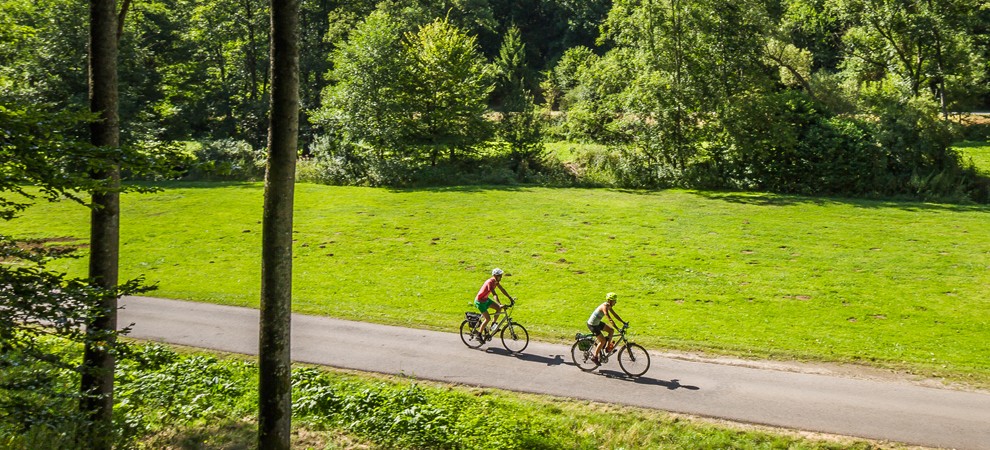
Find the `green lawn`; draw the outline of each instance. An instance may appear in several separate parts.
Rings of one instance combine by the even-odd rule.
[[[299,184],[296,196],[293,310],[300,312],[399,325],[454,331],[481,283],[496,265],[508,271],[503,285],[519,300],[516,316],[536,339],[563,342],[571,338],[607,291],[619,293],[618,313],[631,322],[635,340],[653,349],[696,350],[752,357],[858,362],[909,370],[923,376],[942,376],[983,386],[990,385],[990,236],[990,207],[814,198],[773,195],[682,191],[643,192],[600,189],[478,188],[395,190]],[[247,306],[259,304],[262,184],[171,184],[162,194],[124,194],[122,201],[121,278],[144,277],[161,288],[153,295]],[[84,243],[88,235],[88,211],[67,202],[37,205],[13,222],[0,224],[0,232],[23,237],[73,237]],[[67,263],[71,273],[84,274],[86,260]]]
[[[971,163],[981,172],[990,176],[990,143],[986,142],[964,142],[955,145],[954,147],[962,156],[965,163]]]

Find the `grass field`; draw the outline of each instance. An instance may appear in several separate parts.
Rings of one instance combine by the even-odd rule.
[[[619,293],[618,313],[631,322],[635,340],[653,349],[699,351],[748,357],[865,363],[990,387],[990,234],[990,207],[812,198],[772,195],[682,191],[643,192],[599,189],[479,188],[392,190],[299,184],[296,195],[293,308],[296,312],[451,331],[456,329],[469,302],[494,266],[507,270],[503,285],[519,300],[515,316],[536,339],[563,342],[571,338],[607,291]],[[171,184],[161,194],[125,194],[122,199],[121,278],[145,277],[160,288],[151,295],[247,306],[259,304],[262,184]],[[88,235],[88,210],[66,202],[33,206],[20,218],[0,225],[0,232],[23,238],[70,238],[84,244]],[[85,258],[61,266],[75,275],[85,273]]]

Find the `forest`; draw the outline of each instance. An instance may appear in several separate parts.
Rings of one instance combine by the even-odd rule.
[[[300,10],[300,180],[333,184],[387,186],[526,183],[654,188],[677,187],[767,191],[803,194],[988,202],[988,182],[950,148],[956,140],[985,140],[988,126],[967,123],[964,113],[988,108],[989,8],[984,0],[895,1],[891,0],[589,0],[467,0],[432,2],[417,0],[305,0]],[[269,5],[263,0],[129,0],[121,3],[119,76],[122,143],[146,154],[169,155],[176,170],[151,177],[197,179],[257,179],[263,175],[269,89]],[[85,110],[88,21],[84,2],[8,0],[0,11],[0,97],[10,121]],[[565,161],[545,149],[550,142],[597,144]]]

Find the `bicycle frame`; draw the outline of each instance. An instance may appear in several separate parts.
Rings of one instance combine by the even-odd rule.
[[[613,341],[612,351],[608,352],[605,352],[605,348],[603,348],[602,355],[605,359],[617,352],[621,348],[630,342],[626,336],[626,332],[625,328],[621,328],[617,330],[619,335],[611,340]]]
[[[633,377],[641,376],[649,369],[650,359],[648,351],[640,345],[633,343],[627,336],[628,323],[618,330],[618,336],[613,336],[613,349],[606,352],[604,348],[597,355],[593,355],[592,345],[597,345],[598,341],[594,334],[576,333],[575,341],[571,348],[572,361],[583,371],[590,371],[607,363],[610,357],[617,354],[619,365],[626,374]]]
[[[490,325],[492,334],[501,329],[503,325],[512,324],[511,313],[511,309],[514,305],[514,301],[508,305],[504,305],[501,312],[495,313],[492,317],[492,322]],[[500,319],[499,316],[503,316]]]
[[[514,321],[511,316],[511,309],[514,305],[514,299],[510,304],[504,305],[501,312],[490,316],[491,321],[488,325],[488,330],[482,330],[479,335],[477,328],[479,324],[476,320],[481,320],[481,315],[476,312],[465,312],[466,319],[460,325],[460,336],[463,342],[470,348],[477,348],[499,336],[504,347],[511,353],[520,353],[528,346],[529,340],[528,332],[524,326]]]

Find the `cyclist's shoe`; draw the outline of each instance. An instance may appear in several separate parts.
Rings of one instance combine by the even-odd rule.
[[[597,356],[592,356],[591,359],[592,362],[597,365],[600,364],[599,359]]]

